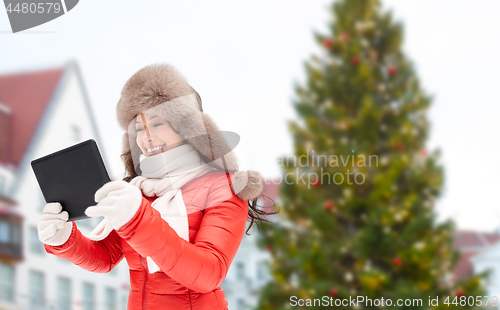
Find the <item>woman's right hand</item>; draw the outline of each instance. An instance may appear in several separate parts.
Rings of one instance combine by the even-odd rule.
[[[58,246],[64,244],[69,238],[71,234],[72,228],[72,223],[68,222],[69,216],[68,212],[64,211],[62,213],[62,207],[60,203],[47,203],[43,210],[42,219],[38,226],[38,232],[39,240],[45,244],[54,246]]]

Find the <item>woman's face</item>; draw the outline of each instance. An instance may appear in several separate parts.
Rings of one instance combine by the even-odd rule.
[[[135,131],[136,129],[136,141],[142,152],[146,156],[153,156],[178,146],[184,144],[182,137],[173,130],[168,122],[163,120],[156,116],[147,114],[139,114],[136,118]]]

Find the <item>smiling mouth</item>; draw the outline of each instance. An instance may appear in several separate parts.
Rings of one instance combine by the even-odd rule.
[[[148,153],[152,153],[158,151],[158,150],[162,150],[165,146],[165,145],[161,146],[160,146],[149,149],[147,149]]]

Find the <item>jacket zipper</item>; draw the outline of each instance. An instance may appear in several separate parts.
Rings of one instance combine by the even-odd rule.
[[[147,290],[148,276],[149,272],[145,265],[144,261],[142,256],[140,256],[140,261],[144,269],[145,277],[145,279],[143,287],[143,292],[142,297],[143,295],[142,309],[148,309],[146,308],[147,304]]]
[[[190,305],[190,309],[192,310],[191,296],[189,288],[188,290]]]

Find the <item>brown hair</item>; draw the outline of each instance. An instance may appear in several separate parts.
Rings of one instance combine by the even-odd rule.
[[[260,196],[254,199],[248,201],[249,212],[248,215],[248,221],[250,221],[250,225],[246,231],[247,236],[248,232],[254,223],[255,221],[258,228],[260,223],[267,222],[271,222],[264,216],[274,215],[279,213],[279,209],[277,212],[275,209],[276,204],[269,196],[262,194]],[[271,203],[269,207],[274,211],[270,212],[264,211],[263,209],[259,209],[259,207],[266,207],[266,201],[269,201]],[[257,203],[260,197],[263,201],[263,205],[259,206]]]

